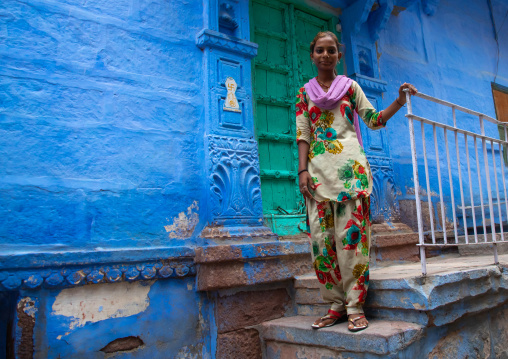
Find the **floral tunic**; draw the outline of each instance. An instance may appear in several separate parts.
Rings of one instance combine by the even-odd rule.
[[[370,103],[359,85],[354,80],[347,93],[333,110],[322,110],[312,102],[303,87],[298,91],[296,107],[297,141],[305,141],[310,144],[308,159],[308,170],[317,188],[314,193],[314,197],[318,202],[327,201],[335,201],[340,202],[368,196],[372,193],[372,173],[364,151],[358,141],[354,126],[354,109],[370,129],[379,129],[385,126],[382,117],[382,112],[377,112]]]

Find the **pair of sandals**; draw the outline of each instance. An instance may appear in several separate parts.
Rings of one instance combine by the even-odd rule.
[[[344,322],[347,320],[344,318],[348,317],[346,312],[338,312],[331,310],[328,310],[328,314],[320,318],[322,321],[330,319],[334,321],[323,326],[319,326],[319,324],[312,324],[312,329],[319,329],[332,326],[340,322]],[[350,318],[349,317],[347,321],[353,325],[353,327],[348,326],[348,330],[352,332],[357,332],[365,329],[368,327],[368,323],[364,325],[355,325],[358,320],[366,318],[365,315],[361,315],[355,318]]]

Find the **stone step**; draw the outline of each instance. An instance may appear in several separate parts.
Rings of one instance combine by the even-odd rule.
[[[357,358],[405,358],[415,358],[407,353],[405,355],[400,353],[422,336],[423,329],[421,325],[401,321],[371,320],[367,329],[361,332],[353,333],[347,329],[347,323],[341,323],[331,327],[315,330],[311,328],[311,324],[315,321],[316,317],[302,316],[297,316],[278,319],[262,323],[254,328],[259,331],[263,343],[265,359],[304,358],[336,358],[340,357]]]
[[[418,262],[420,259],[419,247],[417,245],[419,241],[419,235],[408,226],[401,223],[388,224],[387,222],[382,224],[373,224],[372,229],[371,256],[370,255],[371,268],[381,265],[385,265],[393,263],[414,262]],[[429,258],[445,254],[458,253],[458,246],[447,246],[446,248],[442,247],[430,247],[426,248],[426,257]],[[435,232],[436,243],[443,243],[443,232]],[[426,243],[431,243],[430,235],[426,234],[425,239]],[[448,238],[453,238],[454,232],[447,231]]]
[[[421,325],[450,323],[469,313],[480,313],[508,300],[508,271],[505,267],[508,263],[508,255],[499,255],[501,266],[492,265],[493,256],[463,257],[456,256],[431,258],[427,263],[428,277],[422,277],[420,263],[408,263],[386,267],[372,268],[370,275],[369,293],[364,308],[369,318],[410,321]],[[318,280],[313,272],[296,278],[294,282],[295,293],[294,302],[297,314],[319,316],[325,315],[329,307],[321,298]]]
[[[420,260],[419,255],[419,249],[416,244],[417,244],[419,240],[418,233],[402,233],[382,234],[372,235],[371,254],[371,262],[375,263],[389,261],[398,261],[402,262],[405,261],[417,262]]]

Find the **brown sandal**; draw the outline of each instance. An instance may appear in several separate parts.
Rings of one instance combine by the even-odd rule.
[[[348,324],[348,330],[352,332],[355,332],[363,330],[367,328],[368,326],[368,324],[367,324],[363,326],[358,326],[355,324],[357,320],[361,319],[366,318],[365,315],[361,315],[361,316],[354,318],[349,318],[348,320],[353,326],[353,328],[350,328]]]
[[[319,326],[319,324],[312,324],[312,328],[315,329],[319,329],[327,327],[330,327],[342,321],[344,321],[344,317],[346,316],[346,312],[337,312],[330,309],[329,311],[328,309],[328,314],[320,318],[322,322],[323,321],[328,319],[332,319],[334,321],[331,323],[323,326]]]

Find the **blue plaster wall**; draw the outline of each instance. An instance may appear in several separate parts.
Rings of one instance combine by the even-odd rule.
[[[164,227],[171,224],[196,201],[198,205],[203,202],[202,181],[204,168],[202,151],[203,139],[202,51],[195,46],[195,36],[203,24],[202,1],[124,0],[111,2],[99,0],[23,1],[5,0],[0,5],[0,174],[0,248],[16,251],[31,246],[37,250],[48,248],[93,248],[180,245],[193,242],[193,233],[202,223],[170,238]]]
[[[433,16],[426,16],[419,1],[412,2],[408,8],[397,16],[391,16],[378,42],[380,78],[388,82],[388,90],[384,95],[384,106],[388,106],[395,98],[400,84],[404,82],[411,82],[423,93],[449,101],[486,114],[496,118],[492,95],[491,84],[495,76],[497,47],[487,1],[479,0],[469,1],[441,0]],[[412,199],[414,188],[410,149],[408,121],[404,116],[406,109],[402,109],[390,121],[387,126],[391,157],[394,161],[395,180],[401,191],[399,199]],[[415,98],[412,113],[453,125],[451,109],[444,109]],[[501,85],[508,86],[508,27],[506,23],[499,32],[499,67],[496,82]],[[440,145],[440,150],[443,187],[446,202],[450,200],[450,191],[444,146]],[[460,200],[453,134],[449,132],[455,198]],[[420,185],[425,185],[420,125],[417,121],[416,137],[418,153]],[[472,116],[457,114],[459,128],[480,131],[478,120]],[[494,14],[498,30],[508,9],[508,2],[493,0]],[[432,159],[429,164],[431,176],[431,190],[437,195],[438,189],[436,165]],[[430,159],[436,158],[432,139],[432,127],[427,127],[426,131],[427,149]],[[471,163],[476,206],[479,202],[479,196],[476,164]],[[498,127],[486,122],[486,134],[499,139]],[[463,137],[459,136],[459,152],[464,155],[465,147]],[[472,142],[470,138],[470,159],[474,162]],[[438,139],[442,144],[444,140],[442,131],[438,131]],[[466,175],[464,157],[462,157],[462,173]],[[484,191],[486,190],[485,171],[481,170],[484,181]],[[469,190],[467,189],[465,205],[469,204]],[[490,150],[488,163],[492,164]],[[484,192],[484,204],[488,195]],[[447,216],[452,217],[450,207]],[[433,201],[439,199],[434,194]],[[484,169],[482,160],[479,165]]]
[[[22,292],[23,297],[39,298],[39,306],[36,316],[34,332],[34,358],[73,358],[77,357],[96,358],[104,358],[108,356],[99,350],[115,339],[131,336],[138,337],[144,342],[144,346],[130,352],[116,352],[114,358],[211,358],[210,348],[209,303],[205,294],[198,293],[195,288],[193,276],[186,279],[149,281],[143,284],[151,286],[148,293],[149,305],[145,310],[136,315],[108,319],[92,323],[88,322],[83,326],[70,329],[71,318],[55,314],[53,307],[56,297],[60,294],[61,290],[26,291]],[[82,303],[88,299],[76,297],[76,308]],[[93,286],[107,286],[110,284],[99,284]]]

